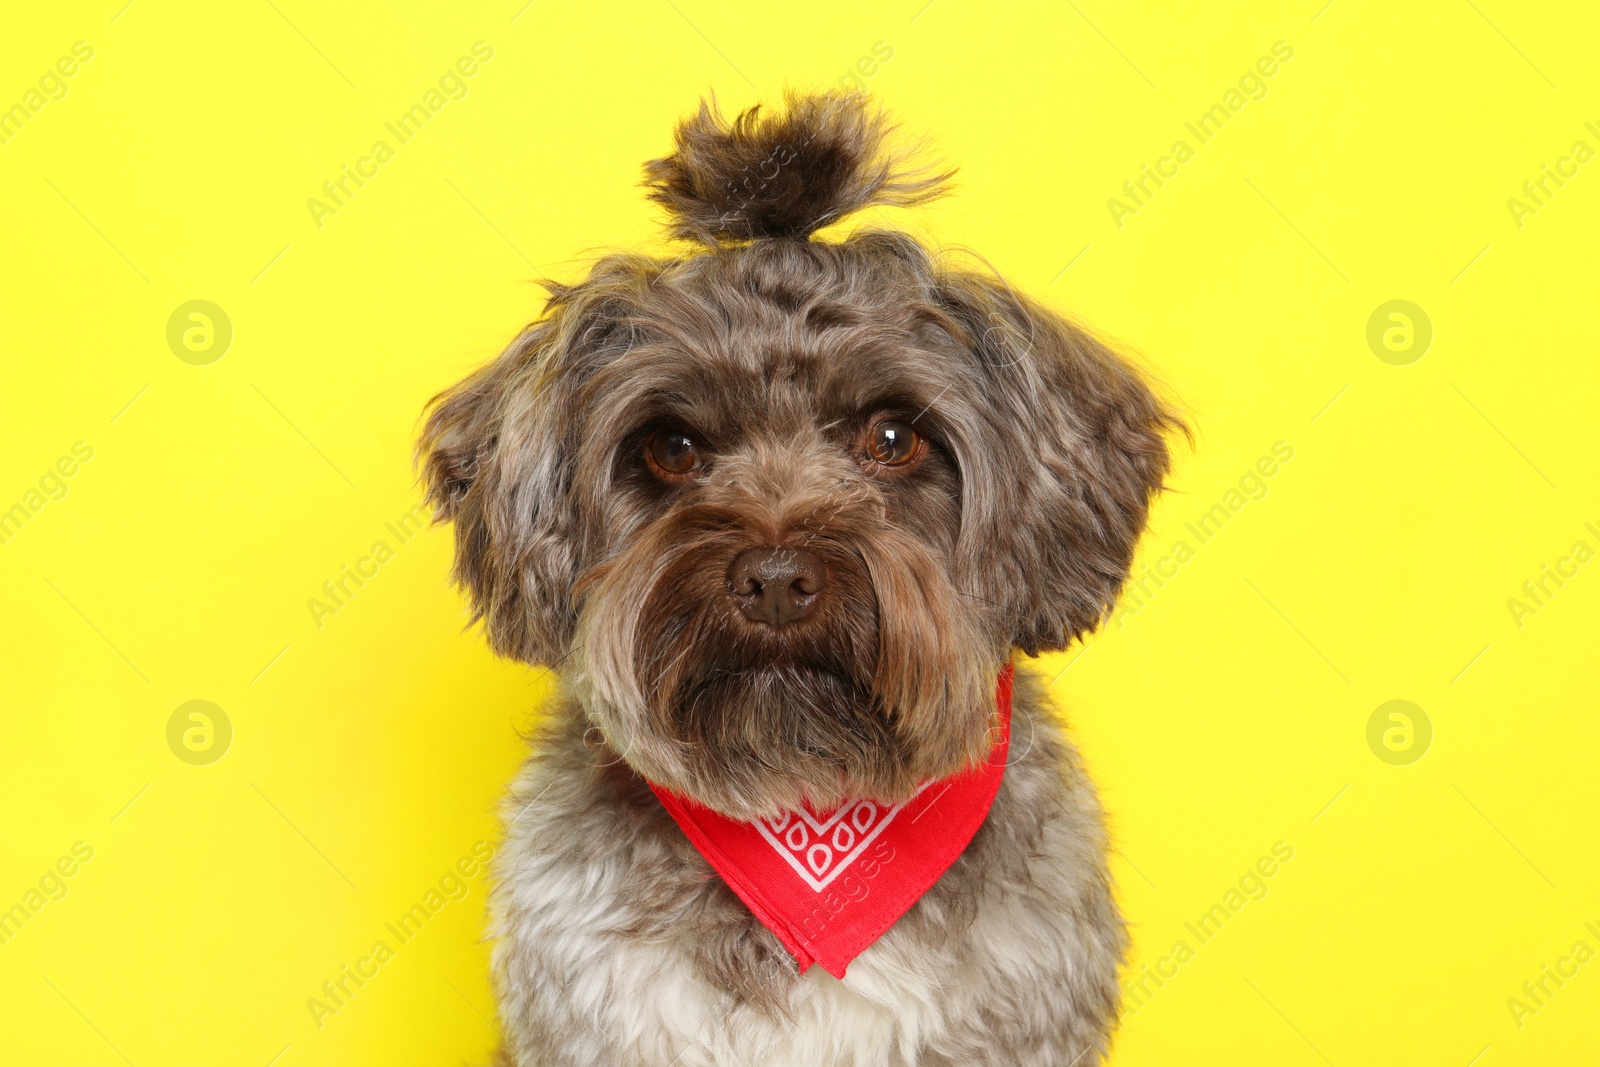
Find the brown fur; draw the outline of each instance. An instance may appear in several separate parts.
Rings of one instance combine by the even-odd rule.
[[[909,172],[887,144],[888,122],[859,97],[791,98],[784,114],[748,112],[727,125],[709,104],[679,128],[677,153],[646,165],[652,196],[673,212],[673,233],[705,243],[699,253],[664,261],[631,254],[606,257],[580,285],[554,286],[544,315],[494,361],[434,400],[419,451],[431,503],[457,530],[456,572],[498,653],[558,667],[585,731],[595,730],[617,760],[587,804],[609,796],[648,811],[644,777],[741,820],[864,794],[892,801],[980,759],[989,746],[995,673],[1013,654],[1064,648],[1109,612],[1169,462],[1165,436],[1183,427],[1128,363],[1084,330],[989,274],[938,261],[908,235],[870,230],[833,243],[806,239],[816,228],[870,203],[907,203],[935,195],[944,176]],[[728,569],[740,551],[765,544],[807,549],[824,562],[828,581],[808,616],[779,630],[745,616],[730,593]],[[776,944],[758,925],[707,933],[740,911],[725,904],[696,923],[714,958],[698,965],[711,985],[781,998],[783,992],[740,978],[752,946]],[[912,424],[928,443],[924,459],[902,471],[873,465],[862,446],[872,422],[886,416]],[[652,433],[668,428],[692,433],[706,462],[691,478],[665,482],[643,457]],[[695,865],[691,849],[675,848],[635,891],[665,891]],[[1070,807],[1094,826],[1093,798]],[[648,835],[676,832],[655,816]],[[938,905],[959,921],[961,901]]]
[[[675,154],[645,164],[650,198],[664,205],[673,216],[668,231],[674,236],[707,244],[767,237],[807,237],[816,230],[872,203],[911,205],[939,196],[952,173],[913,168],[887,147],[893,129],[881,112],[867,106],[861,98],[845,96],[801,96],[790,94],[785,111],[775,114],[754,106],[727,124],[712,101],[702,102],[699,112],[678,125]]]

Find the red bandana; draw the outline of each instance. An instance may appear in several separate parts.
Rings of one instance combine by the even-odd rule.
[[[864,798],[819,815],[805,807],[776,819],[739,823],[653,784],[652,789],[692,843],[731,888],[794,955],[802,972],[815,962],[840,979],[850,961],[877,939],[940,878],[963,851],[986,817],[1004,774],[1010,735],[1012,668],[1008,664],[998,676],[997,699],[1001,729],[998,741],[983,764],[953,776],[924,783],[908,802],[891,806]]]

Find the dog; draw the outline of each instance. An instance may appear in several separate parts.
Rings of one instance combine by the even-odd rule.
[[[816,232],[870,206],[921,204],[946,191],[951,175],[897,144],[894,124],[862,95],[790,93],[780,110],[749,109],[728,122],[711,101],[678,124],[673,153],[645,164],[647,195],[665,208],[680,255],[607,254],[579,284],[552,284],[544,312],[501,355],[431,401],[417,454],[434,518],[455,526],[454,575],[497,654],[555,670],[560,683],[509,796],[489,907],[503,1062],[518,1067],[947,1067],[987,1064],[1083,1067],[1103,1061],[1119,1014],[1118,970],[1128,943],[1107,866],[1108,841],[1097,797],[1038,680],[1011,662],[1068,646],[1107,618],[1170,463],[1168,439],[1186,428],[1141,372],[1090,333],[982,268],[957,266],[902,231],[869,228],[832,240]],[[834,861],[851,867],[800,918],[775,912],[767,880],[792,877],[801,899]],[[710,836],[712,824],[755,841],[740,869]],[[884,834],[858,856],[829,852],[861,831]],[[854,922],[849,943],[828,962],[827,937]]]

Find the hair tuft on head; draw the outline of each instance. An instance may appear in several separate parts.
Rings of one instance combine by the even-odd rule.
[[[834,92],[814,95],[787,94],[785,110],[776,112],[754,105],[727,123],[712,98],[677,126],[675,153],[644,165],[649,196],[669,210],[671,236],[710,245],[776,237],[806,238],[822,227],[871,205],[912,206],[942,195],[954,171],[936,171],[914,162],[913,153],[897,152],[888,145],[895,126],[863,94]]]

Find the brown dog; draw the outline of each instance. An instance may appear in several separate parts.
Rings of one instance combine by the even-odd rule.
[[[917,203],[938,194],[946,176],[911,169],[890,150],[886,121],[859,96],[792,97],[781,116],[750,110],[729,125],[707,105],[678,128],[676,153],[647,165],[648,185],[691,250],[674,259],[611,255],[577,285],[554,287],[545,313],[492,362],[435,400],[419,450],[431,503],[457,530],[456,572],[498,653],[557,668],[564,686],[514,792],[493,897],[499,1007],[514,1065],[1088,1065],[1101,1060],[1118,1013],[1116,972],[1126,939],[1110,890],[1098,803],[1036,681],[1018,676],[1009,764],[981,830],[939,880],[837,979],[796,959],[711,868],[652,792],[652,785],[744,822],[869,796],[890,805],[984,760],[994,739],[996,675],[1015,653],[1062,649],[1106,617],[1169,463],[1165,435],[1182,427],[1130,366],[1087,333],[994,277],[943,265],[910,236],[878,230],[818,241],[814,231],[868,205]]]

